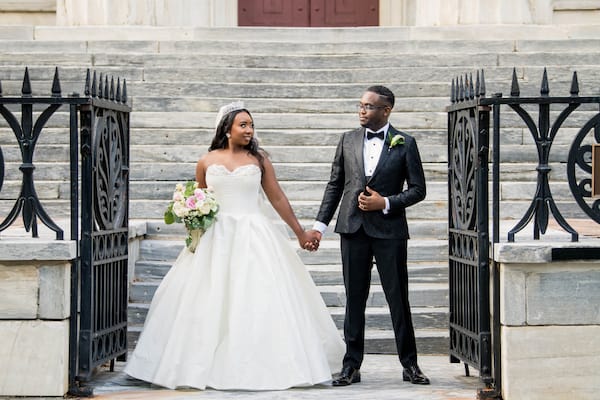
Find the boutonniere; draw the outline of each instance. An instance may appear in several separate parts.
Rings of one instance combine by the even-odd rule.
[[[388,150],[389,151],[394,147],[397,145],[403,145],[405,142],[405,137],[399,134],[397,134],[392,137],[391,137],[389,145]]]

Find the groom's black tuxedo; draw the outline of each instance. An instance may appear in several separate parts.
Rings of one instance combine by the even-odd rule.
[[[406,261],[407,240],[409,235],[405,209],[425,198],[426,190],[423,168],[416,142],[412,136],[397,130],[390,125],[377,166],[370,178],[365,176],[363,156],[363,148],[365,140],[365,128],[360,128],[343,134],[338,144],[329,179],[316,220],[327,224],[331,221],[339,203],[340,207],[335,230],[340,235],[345,288],[347,297],[344,330],[347,349],[344,364],[360,369],[364,350],[364,315],[370,284],[370,274],[374,257],[391,312],[399,357],[404,366],[416,365],[417,359],[416,348],[408,298],[408,281]],[[367,212],[361,211],[358,206],[358,195],[368,186],[389,200],[389,210],[387,214],[380,210]],[[396,135],[402,135],[405,142],[390,148],[390,139]]]
[[[419,153],[414,138],[397,130],[390,125],[378,164],[373,174],[367,182],[364,172],[363,150],[365,127],[344,133],[338,145],[332,167],[330,180],[325,190],[321,206],[316,220],[329,224],[341,199],[340,209],[335,229],[338,234],[355,233],[361,226],[369,236],[385,239],[409,239],[405,208],[424,199],[426,192],[424,175]],[[368,186],[390,200],[390,210],[388,214],[381,212],[362,212],[358,207],[358,194]],[[396,135],[402,135],[405,139],[405,143],[389,148],[390,138]],[[405,182],[409,183],[407,190],[403,190]]]

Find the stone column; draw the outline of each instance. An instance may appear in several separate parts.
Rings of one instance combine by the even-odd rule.
[[[548,24],[552,22],[552,15],[553,11],[552,0],[413,0],[380,0],[380,25],[385,26],[443,26],[466,25],[495,24]]]
[[[57,25],[61,26],[112,25],[176,26],[213,27],[237,26],[237,0],[180,0],[176,1],[164,0],[57,0]]]

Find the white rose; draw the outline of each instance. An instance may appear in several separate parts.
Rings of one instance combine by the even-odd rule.
[[[181,203],[175,203],[173,206],[173,211],[175,214],[176,215],[181,218],[186,217],[189,212],[189,210]]]
[[[211,206],[208,202],[204,202],[201,206],[199,210],[203,215],[206,215],[210,213],[212,207]]]

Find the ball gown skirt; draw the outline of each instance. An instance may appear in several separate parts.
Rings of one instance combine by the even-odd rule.
[[[187,387],[202,389],[277,390],[326,382],[331,379],[332,372],[339,370],[345,349],[341,336],[331,318],[319,292],[293,246],[267,212],[261,192],[261,170],[252,163],[229,172],[223,165],[209,165],[206,174],[207,186],[213,190],[220,207],[216,221],[202,236],[194,253],[184,248],[156,291],[137,345],[124,370],[130,376],[168,388]]]

